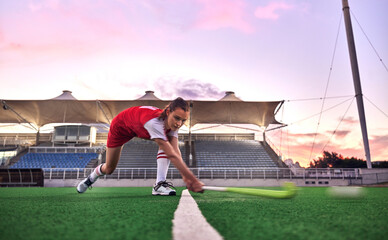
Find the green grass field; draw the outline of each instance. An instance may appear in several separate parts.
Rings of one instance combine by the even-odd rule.
[[[179,201],[179,197],[159,197],[151,195],[151,188],[95,188],[83,194],[78,194],[74,188],[0,188],[0,214],[1,218],[0,225],[0,239],[171,239],[172,219]]]
[[[75,188],[0,188],[0,239],[172,239],[172,220],[183,188],[178,188],[178,195],[174,197],[151,196],[151,188],[96,188],[83,194],[76,193]],[[388,234],[388,188],[366,188],[367,196],[361,199],[344,200],[332,199],[326,195],[326,188],[314,188],[300,188],[296,197],[292,199],[284,200],[267,199],[230,193],[208,192],[201,194],[192,194],[209,223],[226,239],[385,239]]]
[[[386,239],[388,232],[388,188],[366,188],[366,196],[362,199],[333,199],[326,195],[327,188],[315,187],[304,187],[299,190],[295,198],[288,200],[260,199],[256,197],[233,194],[227,194],[216,192],[210,192],[203,195],[192,194],[209,223],[215,228],[227,239]]]

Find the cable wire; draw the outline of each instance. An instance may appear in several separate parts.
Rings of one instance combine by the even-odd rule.
[[[352,97],[333,106],[324,110],[323,112],[325,112],[333,109],[341,105],[354,98],[356,96],[352,96]],[[316,116],[320,114],[321,113],[317,113],[313,115],[310,115],[310,116],[300,120],[296,121],[292,123],[288,124],[288,126],[293,125],[300,122],[307,120]]]
[[[373,49],[375,53],[384,67],[387,72],[388,72],[388,68],[387,67],[380,56],[370,40],[360,24],[353,12],[350,9],[350,11],[352,15],[356,21],[361,30],[366,38]]]
[[[280,152],[282,152],[282,148],[283,134],[283,128],[281,128],[280,141]],[[284,119],[284,108],[285,110],[284,106],[282,109],[282,114],[281,119],[282,123]]]
[[[287,155],[289,159],[291,159],[289,147],[289,131],[287,127],[286,132],[287,130]]]
[[[364,95],[363,95],[365,98],[367,100],[377,109],[388,118],[388,114],[387,114],[382,110],[378,107],[370,100]]]
[[[316,138],[320,124],[321,119],[322,115],[328,88],[329,85],[332,72],[335,55],[337,47],[338,40],[339,34],[341,28],[342,18],[342,11],[341,13],[340,20],[338,25],[337,34],[336,38],[333,52],[331,61],[329,73],[327,81],[323,99],[320,112],[316,130],[313,141],[310,153],[309,160],[310,161],[311,161],[311,157],[314,149]]]
[[[321,97],[319,98],[311,98],[301,99],[285,100],[287,102],[305,101],[320,100],[324,99]],[[344,96],[340,96],[326,97],[326,99],[331,99],[344,98],[353,97],[353,95],[346,95]]]
[[[327,146],[331,141],[332,137],[334,136],[338,129],[340,125],[344,119],[351,106],[354,101],[355,98],[353,98],[347,109],[344,114],[336,128],[333,132],[327,143],[325,145],[322,150],[323,153],[324,151]]]

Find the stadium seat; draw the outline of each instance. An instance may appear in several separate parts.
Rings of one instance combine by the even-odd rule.
[[[93,159],[97,159],[98,155],[97,153],[27,153],[26,155],[22,156],[20,160],[9,168],[85,168],[88,163]]]
[[[252,140],[245,140],[241,141],[196,141],[195,145],[196,147],[197,167],[224,168],[242,168],[247,167],[252,168],[277,168],[277,166],[259,142]]]

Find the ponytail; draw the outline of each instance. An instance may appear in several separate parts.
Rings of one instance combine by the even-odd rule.
[[[167,109],[171,112],[175,111],[177,109],[175,108],[180,108],[184,110],[185,112],[189,111],[189,105],[183,98],[179,97],[177,98],[171,102],[165,107],[163,111],[159,117],[159,119],[163,120],[167,118]]]

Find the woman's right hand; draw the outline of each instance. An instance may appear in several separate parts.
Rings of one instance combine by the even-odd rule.
[[[188,189],[189,190],[194,192],[198,192],[202,193],[205,191],[201,188],[205,185],[203,183],[196,178],[192,181],[187,181],[187,179],[184,179],[185,182]]]

